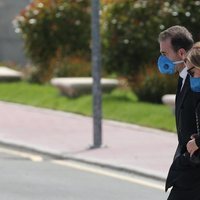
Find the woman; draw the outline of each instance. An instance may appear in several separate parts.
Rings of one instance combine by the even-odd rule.
[[[198,43],[195,43],[191,50],[188,53],[185,60],[185,63],[188,69],[188,73],[190,74],[190,84],[192,91],[196,93],[196,95],[200,95],[197,93],[200,93],[200,42],[196,42]],[[190,154],[191,157],[197,149],[198,150],[200,146],[200,136],[195,137],[193,136],[192,136],[190,141],[187,144],[187,150]],[[197,104],[200,102],[199,100],[198,102],[194,102]]]

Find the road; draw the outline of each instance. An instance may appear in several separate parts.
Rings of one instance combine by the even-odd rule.
[[[0,199],[5,200],[82,200],[148,200],[163,200],[167,198],[167,194],[163,191],[164,183],[140,177],[130,174],[105,169],[98,167],[75,162],[63,160],[58,160],[42,155],[37,155],[30,152],[27,152],[0,146],[0,164],[1,168],[0,175]]]

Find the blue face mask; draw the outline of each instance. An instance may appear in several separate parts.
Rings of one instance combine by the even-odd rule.
[[[200,78],[197,78],[190,76],[190,86],[192,91],[195,92],[200,92]]]
[[[157,63],[159,71],[163,74],[174,74],[175,72],[175,66],[180,63],[182,63],[185,61],[176,61],[174,62],[170,60],[170,59],[163,55],[162,55],[158,58],[158,62]]]

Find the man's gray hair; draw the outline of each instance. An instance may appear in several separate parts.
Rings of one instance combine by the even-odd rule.
[[[171,40],[171,43],[172,47],[176,53],[179,49],[183,48],[187,51],[188,51],[192,48],[194,41],[191,33],[183,26],[176,25],[171,27],[161,32],[159,35],[158,41],[160,42],[169,39]]]

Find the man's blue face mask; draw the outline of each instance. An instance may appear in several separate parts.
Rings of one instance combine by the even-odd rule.
[[[159,71],[163,74],[174,74],[175,72],[175,67],[176,65],[184,62],[185,61],[174,61],[174,62],[170,60],[170,59],[163,55],[160,55],[159,59],[158,57],[158,61],[157,63]]]

